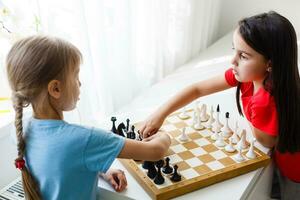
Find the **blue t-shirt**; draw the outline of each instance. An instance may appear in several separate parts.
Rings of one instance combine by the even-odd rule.
[[[109,168],[114,160],[119,154],[124,145],[125,139],[107,131],[94,128],[88,128],[71,124],[61,120],[40,120],[32,118],[29,122],[25,130],[26,145],[25,156],[26,164],[32,174],[38,183],[43,199],[48,200],[61,199],[65,200],[72,199],[81,199],[85,200],[92,199],[96,199],[98,176],[98,172],[106,172]]]

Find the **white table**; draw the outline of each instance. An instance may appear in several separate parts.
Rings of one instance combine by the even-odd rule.
[[[155,85],[138,97],[129,105],[115,114],[119,122],[124,121],[129,117],[134,123],[143,120],[160,105],[181,89],[191,83],[202,80],[223,72],[230,67],[230,57],[223,54],[222,58],[203,62],[203,57],[195,60],[184,66]],[[176,198],[175,199],[222,199],[222,200],[229,199],[268,199],[270,188],[271,175],[272,171],[272,165],[264,169],[262,168],[234,178],[209,186]],[[229,111],[231,115],[231,119],[230,123],[233,128],[234,119],[239,119],[240,127],[247,129],[247,139],[252,138],[250,128],[246,120],[238,116],[235,100],[235,89],[231,89],[201,98],[200,102],[210,105],[215,105],[220,104],[220,108],[222,113]],[[126,172],[128,183],[128,188],[123,192],[119,193],[119,198],[124,199],[129,198],[146,200],[151,199],[146,192],[117,159],[112,166],[114,168],[120,168]],[[102,189],[101,197],[104,199],[116,199],[116,193],[110,192],[114,190],[104,181],[100,179],[99,185]],[[112,125],[108,116],[107,121],[100,126],[110,129]],[[267,153],[269,150],[258,144],[255,146]],[[224,121],[223,114],[220,119]],[[227,46],[232,45],[229,41]],[[217,45],[212,47],[217,49]],[[208,49],[212,52],[215,50]]]

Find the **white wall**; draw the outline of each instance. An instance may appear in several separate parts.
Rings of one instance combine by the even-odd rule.
[[[245,17],[247,17],[264,12],[269,12],[267,11],[273,10],[284,16],[289,19],[295,28],[298,36],[300,32],[300,0],[247,0],[249,1],[243,0],[222,0],[221,4],[219,25],[218,34],[218,39],[224,35],[228,32],[236,27],[239,20]]]

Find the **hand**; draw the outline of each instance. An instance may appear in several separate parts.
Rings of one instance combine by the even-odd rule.
[[[143,123],[140,129],[140,133],[142,134],[143,138],[146,138],[154,134],[159,130],[163,123],[165,118],[158,112],[156,112],[149,116]]]
[[[110,184],[111,184],[114,189],[118,192],[120,192],[124,190],[127,186],[127,182],[126,177],[123,171],[119,169],[109,169],[105,174],[101,174],[102,177]]]

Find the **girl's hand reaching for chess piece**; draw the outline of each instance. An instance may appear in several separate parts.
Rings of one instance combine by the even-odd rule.
[[[142,134],[143,138],[147,138],[152,135],[158,132],[158,131],[162,125],[165,119],[165,116],[161,113],[158,111],[148,117],[144,122],[140,130],[140,134]]]
[[[101,173],[100,176],[104,178],[117,192],[122,192],[127,186],[127,182],[125,174],[122,170],[116,169],[110,169],[105,173]]]

